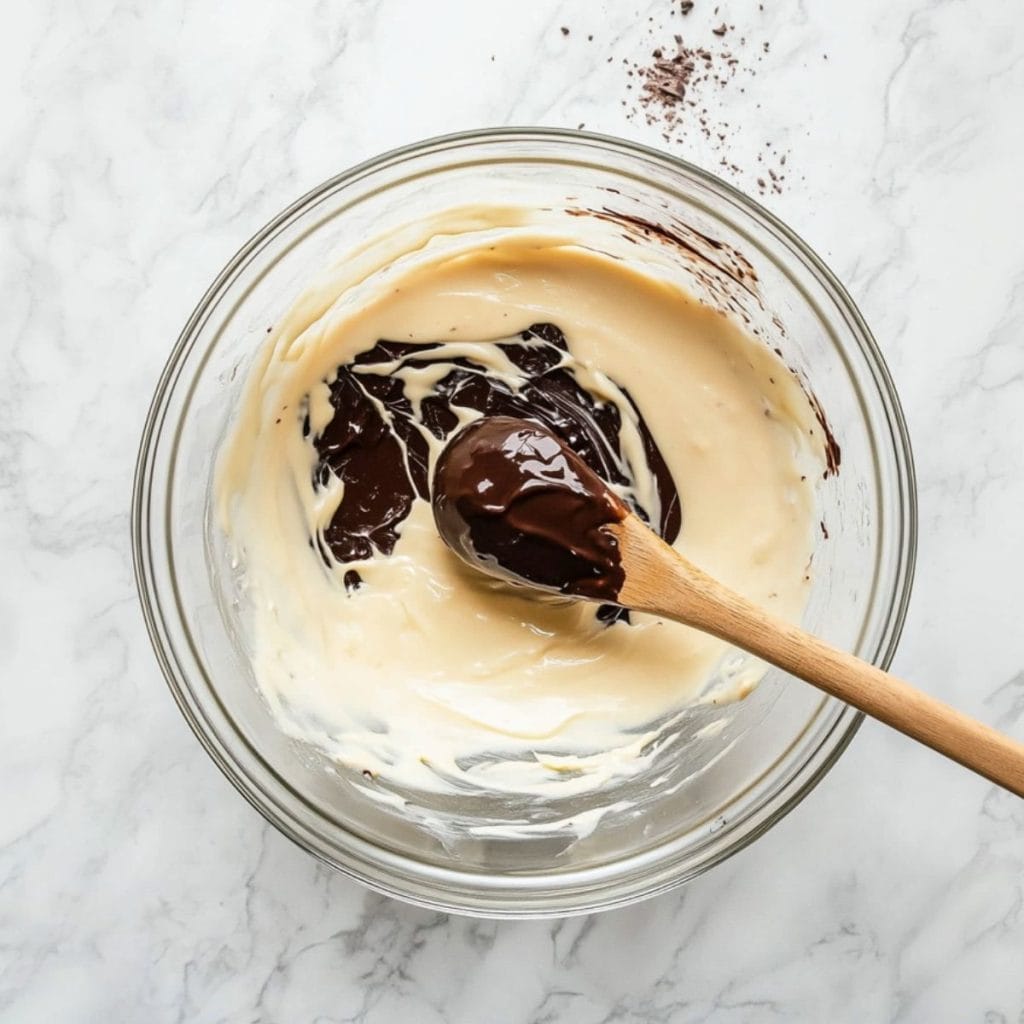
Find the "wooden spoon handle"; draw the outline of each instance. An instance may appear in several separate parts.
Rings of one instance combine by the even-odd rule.
[[[935,750],[1019,796],[1024,797],[1024,745],[920,691],[904,681],[848,653],[836,649],[812,635],[768,613],[707,575],[668,546],[632,514],[614,528],[618,534],[625,578],[619,597],[623,605],[679,621],[730,642],[806,681]]]

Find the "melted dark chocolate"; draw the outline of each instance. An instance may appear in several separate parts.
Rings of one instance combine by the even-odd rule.
[[[337,561],[346,562],[370,558],[376,550],[389,553],[394,549],[399,525],[408,515],[417,491],[407,469],[399,439],[368,396],[375,391],[394,391],[393,404],[404,402],[411,420],[412,406],[401,396],[401,382],[389,377],[357,378],[347,366],[341,370],[331,389],[331,403],[338,411],[322,434],[314,441],[320,460],[316,472],[318,485],[325,486],[332,474],[345,484],[345,496],[324,532],[324,538]],[[426,472],[424,455],[423,475],[425,481]]]
[[[434,472],[432,505],[436,524],[443,539],[463,560],[489,574],[553,591],[615,602],[624,579],[617,539],[606,527],[622,521],[630,511],[586,462],[548,428],[536,422],[501,416],[481,419],[455,434],[438,461]]]
[[[319,457],[314,484],[324,488],[333,475],[344,483],[345,497],[324,533],[324,540],[337,562],[350,562],[394,551],[401,525],[417,497],[429,501],[428,446],[423,429],[443,442],[460,426],[456,409],[473,410],[487,417],[511,417],[541,423],[570,448],[603,482],[629,487],[633,482],[626,477],[619,441],[620,409],[587,392],[564,362],[569,346],[557,325],[535,324],[514,338],[494,343],[521,372],[525,382],[515,391],[472,359],[444,357],[440,343],[419,344],[382,340],[339,369],[330,386],[330,402],[337,412],[322,433],[312,439]],[[682,528],[680,502],[670,471],[632,398],[624,392],[637,414],[647,465],[659,495],[660,512],[652,527],[671,543]],[[417,413],[406,395],[404,382],[392,373],[370,372],[374,366],[425,367],[444,360],[453,368],[435,387],[435,393],[423,400]],[[650,523],[650,511],[636,504],[631,510]],[[608,610],[608,618],[623,617],[626,612]]]

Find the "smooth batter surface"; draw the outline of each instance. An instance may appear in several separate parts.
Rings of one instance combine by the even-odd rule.
[[[660,279],[656,268],[632,268],[543,226],[484,209],[450,227],[441,224],[395,238],[387,260],[379,250],[355,255],[317,283],[284,318],[253,368],[218,466],[217,514],[235,555],[254,676],[283,730],[322,747],[341,763],[396,788],[443,790],[468,787],[521,793],[584,792],[645,767],[664,727],[711,683],[726,645],[684,627],[640,615],[609,625],[596,616],[596,605],[528,597],[461,564],[438,537],[428,502],[417,497],[399,526],[393,552],[341,563],[330,555],[324,532],[347,497],[341,480],[317,480],[316,438],[331,421],[330,385],[340,367],[383,339],[448,344],[447,358],[467,360],[515,389],[523,380],[494,343],[541,321],[564,331],[574,377],[621,412],[620,454],[635,483],[619,492],[658,512],[656,488],[646,469],[638,423],[621,389],[627,389],[665,457],[681,498],[684,527],[675,545],[695,563],[777,614],[798,620],[808,594],[815,511],[813,485],[824,467],[814,413],[801,387],[776,355],[721,314]],[[444,369],[390,366],[412,402],[432,395]],[[741,693],[762,671],[754,663],[732,681]],[[427,431],[428,458],[431,468],[443,445]],[[356,570],[362,585],[345,587],[345,574]]]

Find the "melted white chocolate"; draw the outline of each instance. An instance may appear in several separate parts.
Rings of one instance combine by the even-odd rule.
[[[666,725],[715,682],[718,700],[724,691],[715,670],[727,647],[685,627],[641,615],[610,628],[595,619],[595,605],[536,599],[467,569],[440,541],[427,503],[417,499],[392,556],[327,566],[309,539],[322,531],[345,496],[342,483],[314,490],[315,449],[300,427],[307,408],[314,436],[332,417],[328,383],[337,368],[382,339],[446,343],[517,387],[518,371],[489,340],[506,338],[534,323],[551,322],[563,329],[579,380],[623,412],[622,453],[634,471],[645,466],[634,419],[617,385],[630,391],[665,456],[681,496],[684,525],[676,547],[702,568],[779,615],[798,621],[806,600],[815,515],[813,484],[824,468],[814,413],[800,385],[775,354],[728,318],[661,279],[656,266],[632,268],[517,214],[484,210],[395,236],[346,259],[295,304],[257,359],[219,461],[216,492],[218,517],[240,567],[244,630],[256,680],[282,730],[321,747],[341,763],[401,789],[449,790],[452,786],[534,794],[587,792],[650,764]],[[371,372],[398,370],[414,403],[428,395],[444,371],[375,366]],[[749,661],[730,687],[733,697],[749,691],[764,669]],[[635,495],[649,510],[657,504],[652,482],[641,477]],[[348,569],[357,569],[366,584],[350,595],[341,580]]]

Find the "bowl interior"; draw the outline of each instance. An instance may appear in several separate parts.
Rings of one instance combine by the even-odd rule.
[[[315,749],[287,738],[275,725],[251,675],[244,603],[235,591],[230,558],[211,512],[211,490],[216,457],[251,364],[269,329],[324,268],[382,233],[468,202],[564,210],[567,232],[580,211],[598,212],[597,246],[615,257],[658,260],[686,288],[736,317],[798,373],[822,409],[842,455],[840,470],[819,482],[821,527],[813,558],[813,589],[803,624],[827,640],[883,665],[890,659],[902,621],[913,555],[911,470],[899,409],[871,339],[845,294],[800,243],[753,204],[700,172],[646,151],[596,138],[507,133],[442,141],[390,156],[332,181],[291,208],[242,250],[204,299],[182,337],[157,394],[140,461],[135,537],[144,603],[165,672],[196,732],[243,792],[274,822],[320,856],[382,889],[453,909],[498,913],[588,909],[644,894],[701,870],[748,841],[791,804],[839,752],[859,720],[849,709],[773,669],[744,702],[696,708],[684,716],[649,772],[585,797],[556,802],[468,792],[456,798],[405,791],[383,802]],[[540,819],[553,825],[539,834],[520,826]]]

